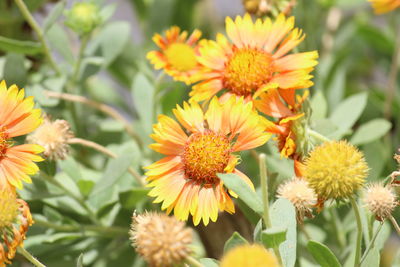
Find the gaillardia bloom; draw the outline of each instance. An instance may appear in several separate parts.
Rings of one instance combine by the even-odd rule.
[[[258,19],[254,24],[248,13],[243,18],[238,16],[234,22],[229,16],[226,20],[226,32],[231,42],[222,34],[217,35],[216,41],[206,40],[200,42],[198,61],[206,68],[201,74],[201,82],[195,85],[190,93],[193,100],[200,101],[211,99],[213,95],[223,90],[223,96],[230,95],[242,96],[249,100],[256,98],[259,94],[272,88],[291,89],[307,88],[312,85],[310,72],[317,63],[318,53],[314,51],[287,55],[289,51],[298,45],[305,37],[299,29],[294,29],[294,16],[287,19],[281,13],[273,23],[269,18],[264,20]]]
[[[0,104],[1,108],[0,115],[0,187],[8,183],[17,188],[22,188],[22,181],[31,182],[29,175],[35,174],[39,169],[34,162],[43,160],[37,154],[42,152],[43,148],[39,145],[33,144],[26,144],[14,146],[10,138],[27,134],[36,129],[42,123],[41,113],[40,109],[34,109],[33,97],[24,98],[24,89],[19,90],[15,84],[8,89],[4,80],[0,84]]]
[[[153,40],[161,50],[151,51],[147,53],[147,57],[156,69],[164,69],[164,71],[178,81],[182,81],[188,84],[194,83],[197,79],[198,73],[201,67],[196,58],[197,48],[197,43],[201,36],[201,31],[196,30],[187,38],[188,33],[185,31],[181,32],[179,27],[174,26],[166,31],[165,38],[158,34],[153,35]]]
[[[357,148],[345,141],[332,141],[330,142],[326,142],[314,149],[305,161],[304,177],[317,194],[320,201],[332,198],[333,199],[347,199],[353,196],[356,191],[362,187],[368,174],[369,169],[362,152],[360,152]]]
[[[215,96],[210,103],[207,111],[204,114],[201,108],[196,102],[184,103],[183,108],[178,106],[173,111],[178,121],[187,131],[186,133],[175,120],[163,115],[158,116],[158,123],[153,126],[154,132],[151,136],[157,143],[151,145],[152,149],[168,156],[146,167],[149,185],[148,186],[153,188],[148,195],[156,197],[155,203],[163,202],[162,209],[167,209],[167,214],[173,210],[176,217],[181,220],[187,220],[190,213],[193,217],[193,221],[196,226],[202,220],[206,226],[210,221],[216,221],[218,214],[218,210],[234,213],[234,204],[223,185],[222,181],[217,177],[217,173],[236,173],[241,177],[253,188],[253,184],[247,176],[235,168],[239,161],[239,157],[234,152],[250,149],[263,145],[269,138],[269,134],[264,132],[265,127],[263,124],[266,119],[258,115],[250,102],[246,104],[243,99],[231,98],[222,105]]]
[[[176,221],[178,220],[163,213],[146,213],[142,215],[134,215],[132,219],[131,229],[129,233],[132,244],[149,265],[153,267],[170,266],[174,266],[182,262],[192,252],[190,246],[192,242],[193,230],[187,227],[186,228],[184,222]]]
[[[381,14],[389,12],[395,9],[400,7],[400,0],[369,0],[369,2],[371,2],[373,8],[376,14]]]
[[[220,267],[240,267],[244,266],[259,267],[279,267],[278,261],[277,261],[276,257],[262,246],[257,244],[251,245],[241,245],[234,248],[230,250],[225,254],[221,260]]]
[[[48,116],[44,116],[44,120],[42,124],[32,133],[27,137],[27,142],[36,144],[40,145],[44,148],[43,155],[47,158],[54,160],[65,159],[68,154],[69,150],[69,145],[68,141],[75,136],[70,129],[70,125],[67,121],[58,119],[52,122]]]
[[[0,267],[10,264],[15,255],[17,248],[22,245],[29,226],[33,223],[29,207],[26,202],[20,199],[17,199],[15,188],[8,185],[4,186],[0,186]]]

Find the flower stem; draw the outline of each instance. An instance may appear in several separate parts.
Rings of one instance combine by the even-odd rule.
[[[188,264],[190,264],[190,266],[199,267],[204,267],[204,265],[202,264],[196,259],[191,256],[187,256],[185,259]]]
[[[108,105],[91,100],[83,96],[64,93],[60,93],[47,90],[43,90],[46,96],[52,98],[56,98],[74,102],[82,103],[103,112],[116,120],[122,123],[125,129],[130,136],[136,141],[140,148],[143,148],[143,143],[141,139],[135,131],[128,120],[127,120],[118,112],[115,109]]]
[[[400,228],[394,217],[391,215],[388,217],[389,219],[392,223],[398,235],[400,236]]]
[[[367,256],[370,251],[374,246],[375,241],[383,225],[383,221],[378,227],[378,228],[374,234],[363,255],[361,259],[360,264],[361,265],[364,260],[365,260]]]
[[[323,142],[329,142],[332,140],[319,133],[309,128],[307,128],[307,133],[312,137]]]
[[[70,144],[77,144],[92,148],[112,158],[116,158],[118,157],[115,153],[103,146],[99,144],[92,141],[79,138],[72,138],[68,140],[69,145]],[[140,185],[144,186],[145,184],[144,180],[143,180],[141,175],[134,169],[132,167],[128,167],[128,171],[137,181]]]
[[[352,198],[351,196],[350,201],[355,215],[357,227],[357,232],[356,249],[354,265],[356,267],[360,266],[361,251],[362,235],[363,234],[362,229],[362,225],[361,218],[358,206],[353,196]]]
[[[44,37],[43,31],[42,30],[36,21],[23,1],[24,0],[14,0],[16,4],[20,10],[22,14],[28,23],[36,33],[38,38],[41,43],[43,47],[43,51],[45,55],[51,66],[57,74],[58,75],[62,74],[51,54],[50,51],[49,47]]]
[[[53,229],[58,231],[69,232],[80,232],[84,233],[89,231],[96,232],[100,235],[103,236],[107,236],[114,237],[117,235],[126,235],[126,234],[128,230],[124,228],[120,227],[113,226],[107,227],[108,226],[90,225],[78,225],[80,226],[72,225],[63,225],[57,224],[43,220],[35,218],[35,225]]]
[[[76,62],[74,66],[73,72],[72,75],[72,84],[74,84],[79,80],[79,76],[81,67],[81,65],[83,58],[84,52],[90,39],[90,35],[89,34],[87,35],[82,36],[81,40],[81,44],[79,50]]]
[[[266,165],[266,154],[262,153],[258,155],[260,174],[260,179],[262,192],[263,210],[263,219],[266,229],[272,227],[269,210],[269,206],[268,185],[268,179]],[[280,254],[279,247],[274,247],[273,249],[276,256],[280,264],[281,266],[282,264],[282,259]]]
[[[30,262],[35,266],[38,267],[47,267],[43,264],[33,256],[26,250],[21,246],[19,247],[18,247],[17,251],[22,255]]]

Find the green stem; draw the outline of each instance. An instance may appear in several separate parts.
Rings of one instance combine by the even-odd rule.
[[[392,223],[398,235],[400,236],[400,228],[398,224],[392,215],[391,216],[390,214],[389,219]]]
[[[47,181],[58,187],[65,192],[66,196],[67,195],[76,201],[88,212],[89,218],[94,224],[99,225],[100,225],[99,221],[97,220],[97,216],[87,204],[80,196],[77,196],[71,191],[62,184],[52,177],[50,177],[46,174],[43,172],[41,172],[42,176],[44,176]]]
[[[81,232],[83,233],[92,231],[93,232],[97,232],[99,235],[104,236],[114,237],[118,235],[126,235],[128,231],[127,229],[120,227],[110,226],[110,227],[94,225],[81,225],[77,226],[73,225],[64,225],[56,224],[43,220],[35,218],[35,225],[41,226],[46,228],[50,228],[58,231],[69,232]]]
[[[202,264],[196,259],[191,256],[187,256],[185,259],[187,263],[191,266],[198,267],[204,267],[204,265]]]
[[[49,47],[44,37],[43,31],[42,30],[36,21],[23,1],[24,0],[14,0],[16,4],[20,10],[22,14],[28,23],[36,33],[38,38],[41,43],[43,47],[44,53],[51,66],[57,74],[58,75],[62,74],[51,54],[50,51]]]
[[[308,135],[309,135],[314,138],[323,142],[329,142],[332,140],[319,133],[309,128],[307,128],[307,131]]]
[[[83,58],[84,52],[90,39],[90,35],[86,35],[82,37],[77,59],[75,63],[71,81],[74,86],[79,79],[79,77],[80,71]]]
[[[360,266],[361,251],[362,235],[363,234],[362,229],[362,225],[361,218],[358,206],[353,196],[352,198],[351,196],[350,201],[355,215],[357,227],[357,232],[356,249],[354,265],[356,267]]]
[[[22,247],[20,247],[22,246],[18,247],[17,251],[22,255],[30,262],[35,266],[38,267],[47,267],[43,264],[29,253],[29,252]]]
[[[378,228],[372,238],[361,259],[360,264],[361,265],[364,260],[365,260],[367,256],[370,251],[374,246],[375,241],[383,225],[383,221],[378,227]]]
[[[260,153],[258,157],[259,162],[260,176],[261,187],[262,191],[263,211],[263,219],[266,229],[272,227],[271,221],[270,219],[269,206],[268,185],[268,179],[266,165],[266,156],[264,153]],[[276,256],[280,264],[281,266],[282,264],[282,258],[280,254],[279,247],[274,247],[273,249]]]

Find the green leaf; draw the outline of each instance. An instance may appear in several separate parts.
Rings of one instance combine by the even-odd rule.
[[[384,119],[374,119],[360,126],[355,133],[351,139],[351,143],[355,145],[357,145],[369,143],[384,136],[387,132],[391,129],[392,125],[390,122]]]
[[[122,175],[126,173],[128,168],[133,162],[136,157],[136,153],[137,153],[136,149],[131,146],[125,146],[119,154],[116,159],[111,159],[107,165],[106,169],[103,176],[97,183],[93,189],[91,195],[95,195],[103,191],[108,189],[114,185]]]
[[[249,186],[241,177],[235,174],[229,173],[231,174],[218,174],[218,177],[223,180],[226,187],[236,193],[242,201],[257,213],[261,215],[263,214],[263,206],[261,198],[257,195],[255,191],[251,188]]]
[[[217,260],[210,258],[203,258],[199,260],[201,264],[205,267],[217,267],[219,266],[219,262]]]
[[[272,227],[263,231],[262,230],[261,237],[262,241],[265,246],[265,247],[270,248],[278,247],[280,244],[286,240],[287,228],[281,227]]]
[[[295,209],[291,202],[286,199],[279,199],[274,202],[270,209],[270,215],[271,219],[272,227],[283,227],[287,229],[286,240],[280,244],[279,249],[283,262],[283,266],[288,267],[294,267],[296,260],[297,238],[297,229],[296,214]]]
[[[322,91],[320,90],[318,90],[314,95],[311,100],[311,105],[312,113],[311,117],[313,121],[315,120],[322,119],[326,118],[328,108],[327,103],[327,102]]]
[[[346,134],[360,117],[367,103],[367,93],[360,93],[347,98],[342,102],[339,105],[333,112],[330,117],[330,121],[332,121],[339,129],[333,134],[332,138],[339,138]]]
[[[42,53],[43,50],[41,44],[37,42],[27,41],[22,41],[8,38],[1,36],[0,37],[0,51],[6,52],[10,52],[28,55],[35,55],[41,53]]]
[[[121,205],[126,209],[130,210],[134,209],[137,204],[138,203],[146,198],[147,195],[150,190],[151,189],[143,188],[132,188],[131,190],[120,193],[119,197]]]
[[[313,257],[321,267],[341,267],[341,264],[331,250],[326,246],[325,245],[318,242],[312,240],[308,242],[307,247],[308,251],[310,252]]]
[[[4,80],[6,80],[8,86],[15,84],[19,86],[20,88],[25,86],[27,79],[27,71],[25,67],[25,59],[24,55],[20,54],[9,53],[6,57],[3,74]]]
[[[77,260],[77,267],[83,267],[83,255],[85,254],[81,253]]]
[[[151,132],[153,121],[153,116],[154,98],[153,100],[154,92],[154,87],[143,74],[139,73],[135,77],[133,81],[132,88],[133,101],[141,122],[145,131],[149,134]]]
[[[45,33],[52,27],[55,22],[62,14],[64,10],[66,3],[66,2],[67,1],[63,0],[59,2],[58,2],[47,16],[43,24],[43,32]]]
[[[73,64],[75,59],[73,54],[71,48],[70,42],[67,34],[64,28],[59,25],[58,23],[54,23],[47,32],[46,36],[49,43],[50,47],[59,53],[68,63]]]
[[[224,254],[235,247],[242,245],[248,244],[248,241],[237,232],[235,231],[229,239],[225,242],[224,249]]]

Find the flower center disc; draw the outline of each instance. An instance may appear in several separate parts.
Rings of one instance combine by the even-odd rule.
[[[183,153],[183,160],[186,176],[191,179],[207,184],[213,184],[218,180],[217,173],[222,173],[227,165],[228,164],[231,152],[231,148],[229,140],[223,135],[216,134],[210,131],[205,133],[195,133],[190,136]]]
[[[0,161],[1,159],[6,153],[7,149],[9,145],[7,141],[7,135],[3,132],[0,129]]]
[[[164,52],[167,59],[167,60],[172,67],[180,71],[188,71],[196,67],[197,63],[195,53],[193,48],[187,44],[183,43],[173,43]]]
[[[13,223],[18,214],[18,205],[15,192],[11,190],[5,189],[0,189],[0,230],[5,227],[9,226]]]
[[[272,58],[268,53],[253,49],[243,48],[235,51],[229,61],[227,62],[223,79],[224,87],[228,89],[237,95],[246,96],[253,93],[270,79],[272,72],[271,68]]]

